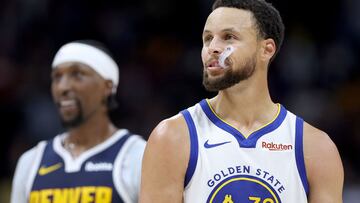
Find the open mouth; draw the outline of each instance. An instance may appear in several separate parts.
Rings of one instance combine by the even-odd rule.
[[[218,60],[216,60],[212,61],[212,62],[208,64],[208,67],[220,67]]]
[[[74,99],[70,100],[63,100],[58,103],[59,105],[59,107],[67,107],[71,106],[76,105],[76,100]]]
[[[225,69],[220,65],[218,60],[214,60],[206,64],[206,70],[209,75],[214,76],[220,75],[224,73]]]
[[[57,102],[57,103],[59,110],[63,113],[69,113],[77,110],[79,105],[77,104],[79,103],[78,100],[74,99],[64,99]]]

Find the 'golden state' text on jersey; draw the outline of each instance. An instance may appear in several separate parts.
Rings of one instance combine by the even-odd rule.
[[[278,104],[278,112],[276,118],[268,124],[248,135],[244,135],[219,117],[215,113],[207,100],[203,100],[199,103],[181,112],[185,119],[189,129],[190,137],[190,158],[185,180],[184,201],[188,203],[199,202],[216,203],[307,203],[308,186],[303,155],[303,120],[285,109],[282,105]]]

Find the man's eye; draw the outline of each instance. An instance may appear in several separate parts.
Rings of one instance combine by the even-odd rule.
[[[52,80],[56,81],[61,80],[59,79],[63,76],[61,74],[57,73],[51,75]]]
[[[213,37],[209,35],[207,36],[205,36],[203,40],[205,42],[207,42],[213,39]]]
[[[74,77],[79,78],[83,77],[84,75],[84,73],[80,71],[73,71],[72,74]]]
[[[225,36],[225,40],[230,40],[235,39],[235,36],[231,34],[226,34]]]

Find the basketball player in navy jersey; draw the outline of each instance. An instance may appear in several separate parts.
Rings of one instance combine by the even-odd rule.
[[[203,84],[208,91],[219,91],[214,98],[206,99],[174,116],[161,122],[152,132],[146,147],[143,162],[140,198],[141,203],[155,202],[160,203],[170,202],[175,203],[185,202],[190,203],[210,202],[219,203],[299,203],[307,202],[316,203],[342,203],[343,169],[338,150],[327,134],[305,122],[299,117],[286,110],[284,106],[273,102],[269,93],[267,80],[268,66],[279,50],[283,40],[284,26],[277,10],[270,4],[262,0],[217,0],[213,5],[213,9],[206,21],[202,37]]]
[[[127,129],[119,129],[110,121],[109,112],[112,108],[119,80],[119,73],[118,66],[101,44],[94,41],[79,41],[69,43],[62,46],[55,56],[52,66],[52,81],[51,88],[54,101],[58,108],[62,123],[67,131],[48,141],[41,142],[35,147],[24,153],[18,162],[13,182],[11,198],[11,203],[68,203],[72,202],[105,203],[137,202],[140,182],[141,163],[145,142],[140,136],[131,134]]]

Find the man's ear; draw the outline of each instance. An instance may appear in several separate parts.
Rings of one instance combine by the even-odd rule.
[[[276,51],[276,47],[277,48],[275,43],[273,39],[269,38],[262,41],[262,50],[263,50],[261,54],[261,59],[265,60],[270,61],[271,59],[274,55]]]
[[[104,94],[105,98],[109,97],[112,93],[112,90],[114,85],[112,81],[110,80],[105,80],[105,88],[106,86]]]

